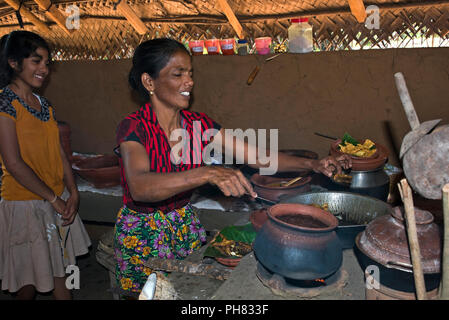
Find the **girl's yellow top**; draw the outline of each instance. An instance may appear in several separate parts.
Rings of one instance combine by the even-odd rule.
[[[5,116],[14,120],[16,125],[16,130],[20,153],[23,160],[47,186],[51,188],[56,195],[60,196],[64,189],[63,177],[64,177],[60,148],[59,132],[56,120],[54,119],[53,110],[44,98],[38,97],[41,101],[42,110],[41,113],[47,113],[46,122],[37,116],[38,112],[32,110],[24,105],[11,89],[7,87],[0,91],[0,116]],[[2,200],[42,200],[41,197],[27,189],[18,182],[14,178],[5,167],[3,160],[0,155],[0,160],[1,168],[3,172],[0,191]]]

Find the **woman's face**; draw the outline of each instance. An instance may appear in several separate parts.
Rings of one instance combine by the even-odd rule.
[[[169,108],[184,109],[189,106],[190,95],[193,87],[191,56],[182,51],[176,51],[169,60],[166,66],[161,70],[157,79],[151,79],[147,89],[154,92],[151,98],[151,103],[162,105]]]
[[[22,67],[18,66],[17,62],[10,62],[10,64],[16,72],[15,73],[15,80],[18,80],[34,88],[40,88],[45,80],[49,73],[49,55],[47,50],[43,48],[38,48],[35,52],[31,54],[29,58],[24,58],[22,62]]]

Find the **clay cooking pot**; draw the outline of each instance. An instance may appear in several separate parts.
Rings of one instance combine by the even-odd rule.
[[[338,225],[338,220],[330,213],[315,207],[299,204],[278,204],[268,208],[268,219],[258,233],[253,246],[256,257],[265,268],[284,277],[297,280],[313,280],[319,278],[324,278],[334,273],[340,268],[342,261],[342,247],[335,231]]]

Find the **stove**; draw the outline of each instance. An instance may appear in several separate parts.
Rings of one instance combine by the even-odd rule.
[[[324,279],[308,280],[297,280],[284,277],[267,269],[258,261],[257,262],[256,275],[263,285],[271,290],[273,294],[284,297],[313,298],[322,295],[336,293],[337,291],[341,292],[348,282],[348,274],[345,270],[341,268],[333,274]]]

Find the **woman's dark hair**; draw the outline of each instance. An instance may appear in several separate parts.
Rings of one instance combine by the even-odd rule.
[[[10,83],[14,75],[14,71],[9,64],[7,60],[12,60],[18,63],[20,69],[22,66],[23,59],[28,58],[39,48],[43,48],[47,50],[50,56],[50,50],[46,41],[41,37],[33,32],[25,31],[15,31],[3,36],[0,41],[0,88],[2,88]]]
[[[158,38],[143,42],[135,50],[132,61],[132,68],[129,74],[129,85],[140,94],[144,101],[149,101],[149,95],[142,83],[141,76],[143,73],[147,73],[154,79],[158,78],[160,72],[167,64],[174,53],[178,51],[182,51],[190,55],[189,52],[183,44],[175,40],[164,38]]]

